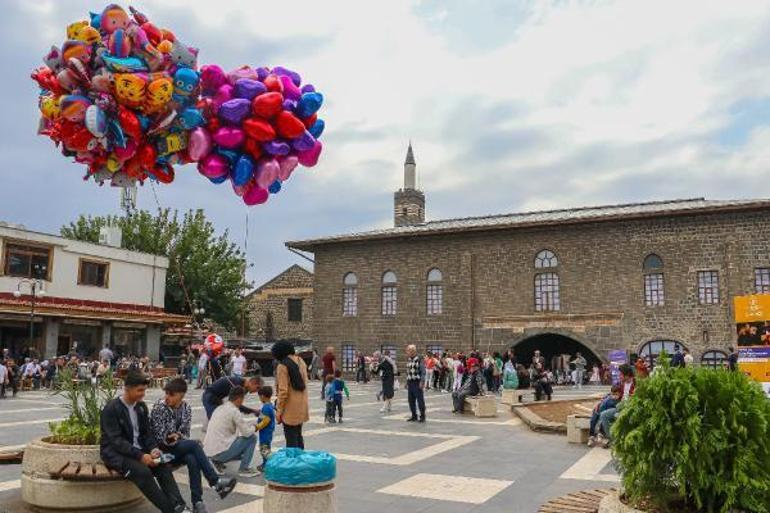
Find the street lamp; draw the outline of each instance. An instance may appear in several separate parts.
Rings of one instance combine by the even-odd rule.
[[[203,316],[205,315],[206,311],[200,303],[197,298],[191,301],[191,325],[196,331],[196,335],[201,338],[202,334],[202,331],[205,327]]]
[[[35,301],[38,296],[42,297],[45,296],[44,284],[42,280],[36,279],[22,278],[17,286],[17,290],[13,292],[14,297],[18,299],[22,296],[22,287],[25,285],[29,287],[31,296],[30,325],[29,328],[29,346],[32,347],[34,334],[34,317]]]

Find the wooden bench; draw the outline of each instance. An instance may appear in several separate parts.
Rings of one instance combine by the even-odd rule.
[[[70,461],[59,468],[50,470],[49,475],[54,479],[59,479],[73,481],[98,481],[119,480],[125,478],[121,474],[113,470],[109,469],[102,463],[90,464],[86,464],[76,461]]]
[[[569,415],[567,418],[567,437],[569,443],[580,444],[586,444],[589,438],[590,420],[590,416],[582,415]]]
[[[464,404],[466,412],[472,412],[477,417],[497,417],[497,402],[494,395],[483,396],[469,397],[465,398]]]
[[[155,387],[164,388],[168,381],[178,376],[178,369],[171,367],[158,367],[150,370],[151,386]]]

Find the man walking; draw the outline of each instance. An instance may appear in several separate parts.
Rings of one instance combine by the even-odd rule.
[[[407,365],[407,374],[406,378],[407,382],[408,400],[411,413],[411,417],[407,421],[412,422],[416,421],[425,422],[424,382],[426,374],[425,367],[421,358],[417,353],[416,345],[412,345],[407,346],[406,350],[408,358]],[[417,408],[419,408],[419,419],[417,415]]]
[[[578,350],[574,359],[570,363],[575,366],[575,383],[573,387],[580,389],[582,389],[583,382],[585,373],[585,369],[587,365],[587,361]]]
[[[247,363],[246,357],[242,354],[242,348],[237,348],[231,360],[231,373],[233,377],[241,377],[245,374]]]
[[[322,373],[321,380],[324,384],[327,375],[334,375],[334,373],[337,369],[336,363],[336,359],[334,353],[334,348],[331,346],[327,346],[325,355],[322,358]],[[323,385],[321,388],[321,397],[323,400]]]
[[[366,358],[363,353],[357,350],[356,357],[357,364],[356,383],[364,382],[362,383],[367,384],[368,380],[366,369]]]

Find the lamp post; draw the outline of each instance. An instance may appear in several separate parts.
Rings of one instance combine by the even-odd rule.
[[[41,297],[45,296],[44,284],[42,280],[38,279],[22,278],[17,286],[17,290],[13,294],[15,298],[20,298],[22,295],[22,287],[25,285],[29,287],[31,296],[30,322],[29,331],[29,347],[31,348],[33,344],[34,330],[34,319],[35,303],[37,296]]]
[[[205,310],[197,298],[191,301],[192,305],[191,312],[191,327],[195,329],[197,337],[202,337],[202,329],[205,328],[203,317],[206,311]]]

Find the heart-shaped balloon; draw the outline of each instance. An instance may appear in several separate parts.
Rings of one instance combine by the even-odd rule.
[[[292,140],[291,144],[293,149],[300,151],[307,151],[313,148],[316,140],[309,131],[305,130],[302,135]]]
[[[258,76],[256,70],[247,65],[243,65],[231,71],[227,75],[228,81],[233,85],[235,85],[239,79],[248,79],[257,80]]]
[[[302,152],[298,152],[297,156],[301,165],[308,167],[312,167],[316,165],[320,156],[322,149],[322,144],[320,141],[316,140],[315,144],[312,149]]]
[[[272,125],[268,122],[262,119],[254,118],[248,118],[243,123],[243,129],[250,138],[260,142],[265,142],[273,140],[276,136],[276,133]]]
[[[275,156],[282,155],[286,155],[292,150],[289,144],[283,141],[275,140],[263,143],[263,150],[267,153]]]
[[[272,69],[272,73],[273,73],[279,76],[288,76],[297,87],[301,84],[301,78],[300,74],[294,71],[281,66],[277,66]]]
[[[269,192],[264,188],[260,187],[252,182],[252,184],[244,194],[243,196],[243,200],[246,205],[251,206],[265,203],[269,197]]]
[[[279,180],[275,180],[268,188],[269,193],[272,194],[277,194],[281,189],[281,181]]]
[[[219,87],[227,83],[227,76],[221,67],[217,65],[205,65],[201,67],[200,81],[200,85],[204,94],[215,94]]]
[[[305,131],[305,127],[301,120],[299,119],[290,112],[286,111],[281,111],[276,118],[275,125],[279,134],[283,137],[289,139],[293,139],[302,135]]]
[[[244,186],[252,179],[254,172],[254,161],[247,155],[242,155],[237,161],[232,171],[232,180],[234,185],[240,186]]]
[[[214,133],[212,138],[216,144],[224,148],[229,149],[236,148],[243,144],[245,138],[245,134],[243,130],[239,128],[226,126],[222,126]]]
[[[258,80],[245,78],[237,80],[235,84],[235,96],[238,98],[242,98],[250,100],[257,96],[266,92],[267,90],[266,86]]]
[[[283,93],[283,83],[277,75],[269,74],[263,81],[263,82],[269,91]]]
[[[256,176],[256,182],[261,188],[267,189],[278,177],[280,169],[279,163],[274,158],[260,163]]]
[[[188,149],[188,153],[191,160],[198,161],[209,154],[212,149],[212,139],[207,129],[203,127],[198,127],[191,131],[189,138]]]
[[[293,100],[299,100],[302,94],[300,88],[292,81],[291,77],[284,75],[279,77],[282,84],[284,97]]]
[[[266,119],[269,119],[282,111],[283,97],[280,92],[268,92],[254,98],[252,102],[252,109],[254,114],[259,117]]]
[[[282,157],[279,161],[279,168],[278,177],[282,182],[288,180],[294,170],[297,166],[299,161],[297,156],[293,155],[288,155],[290,156]]]
[[[325,126],[325,122],[321,119],[317,119],[315,123],[309,128],[309,132],[317,139],[320,137],[324,130]]]
[[[295,112],[298,117],[305,118],[316,113],[322,105],[323,101],[323,96],[317,92],[307,92],[302,95],[298,102],[297,107]]]
[[[240,125],[244,118],[245,118],[251,113],[251,103],[248,99],[242,98],[235,98],[225,102],[219,107],[218,114],[221,119],[226,122],[233,125]]]
[[[214,108],[218,110],[221,105],[229,100],[233,98],[234,88],[230,83],[226,83],[219,87],[216,94],[213,99],[213,104]]]
[[[212,153],[203,158],[198,165],[198,169],[201,174],[211,179],[215,179],[228,176],[230,167],[228,161],[222,156],[216,153]]]

